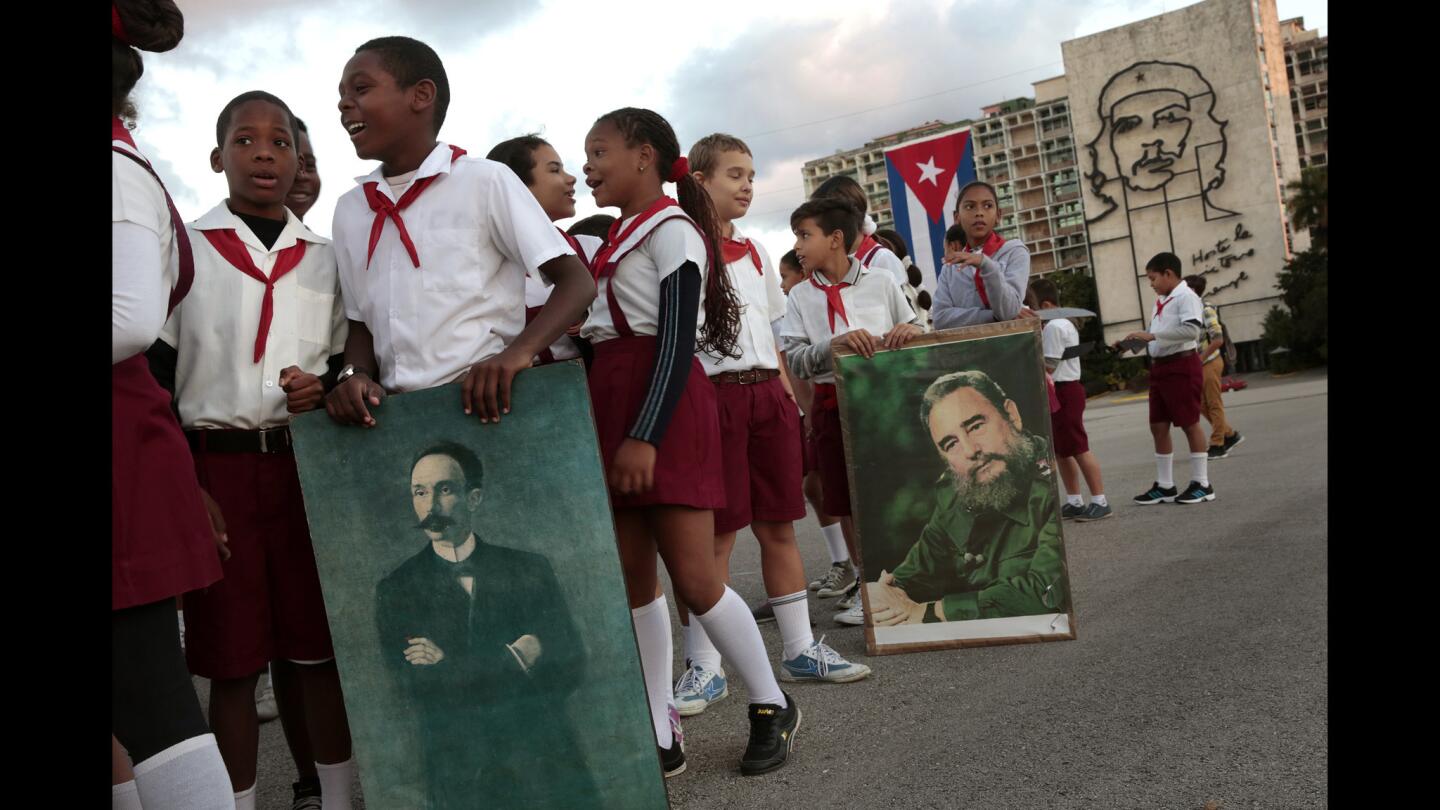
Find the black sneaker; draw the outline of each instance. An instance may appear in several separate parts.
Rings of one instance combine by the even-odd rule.
[[[1151,505],[1159,503],[1170,503],[1176,501],[1177,491],[1173,486],[1169,488],[1161,488],[1156,481],[1147,492],[1133,498],[1134,502],[1141,505]]]
[[[1213,486],[1202,486],[1199,482],[1193,481],[1186,488],[1184,493],[1175,499],[1176,503],[1187,504],[1199,503],[1206,501],[1211,501],[1215,499],[1215,494]]]
[[[1067,520],[1077,518],[1085,512],[1085,507],[1073,505],[1068,502],[1062,507],[1061,514],[1062,520]]]
[[[741,770],[743,775],[758,775],[773,771],[785,765],[801,721],[801,712],[794,700],[788,693],[783,693],[788,705],[783,709],[774,704],[750,704],[749,715],[751,727],[749,741],[741,762]]]
[[[1209,460],[1221,459],[1228,456],[1228,448],[1224,445],[1213,445],[1208,447],[1207,454]]]
[[[663,776],[667,779],[675,776],[685,771],[687,766],[682,744],[678,738],[672,741],[672,746],[668,749],[662,749],[657,744],[657,750],[661,761]]]
[[[1233,432],[1224,438],[1224,447],[1227,453],[1232,449],[1237,446],[1245,440],[1243,436],[1237,432]]]
[[[1077,518],[1077,522],[1092,522],[1108,518],[1113,515],[1113,510],[1108,504],[1102,505],[1092,502],[1083,510],[1081,515]]]
[[[321,786],[318,780],[303,780],[292,783],[293,797],[291,810],[322,810]]]
[[[774,611],[768,599],[751,608],[752,615],[757,624],[767,623],[776,621]]]

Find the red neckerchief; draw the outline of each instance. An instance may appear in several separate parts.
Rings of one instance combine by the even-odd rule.
[[[371,210],[376,212],[369,238],[366,267],[367,269],[383,229],[387,216],[395,222],[400,238],[416,268],[420,267],[417,251],[404,224],[400,212],[413,203],[424,190],[440,176],[437,174],[415,180],[397,202],[393,202],[378,191],[378,181],[371,181],[363,184],[365,197]],[[451,145],[452,155],[452,164],[467,152],[462,148]]]
[[[1173,300],[1174,290],[1163,300],[1157,297],[1154,319],[1152,321],[1159,318],[1163,312],[1163,310],[1170,300]]]
[[[980,248],[980,252],[987,257],[993,256],[1006,240],[996,232],[992,231]],[[985,308],[991,307],[980,270],[980,266],[975,267],[974,279],[977,291]],[[967,243],[966,251],[972,253],[977,252]]]
[[[827,312],[830,331],[834,334],[836,313],[849,325],[848,317],[846,313],[841,292],[845,288],[853,285],[844,281],[830,285],[823,285],[818,282],[813,272],[809,278],[810,283],[825,294],[827,301]]]
[[[618,248],[622,244],[644,223],[669,206],[679,206],[678,202],[670,197],[662,195],[643,212],[621,231],[621,220],[616,220],[609,228],[605,242],[593,258],[590,265],[592,276],[598,281],[607,264]]]
[[[869,262],[873,255],[882,245],[870,235],[865,235],[857,246],[854,254],[860,261],[862,265],[868,268]]]
[[[148,161],[138,155],[139,150],[129,132],[119,117],[113,117],[112,122],[112,150],[137,163],[152,176],[160,187],[166,203],[171,222],[178,259],[176,287],[172,288],[168,301],[167,317],[188,293],[192,285],[194,267],[192,250],[185,224],[160,178]],[[116,139],[133,148],[135,152],[127,151],[113,145]]]
[[[757,250],[748,238],[737,240],[727,238],[721,240],[722,257],[726,265],[740,260],[748,254],[755,267],[757,273],[763,275],[763,268],[761,259]]]
[[[258,329],[254,345],[254,362],[258,363],[263,356],[273,314],[273,292],[274,284],[298,265],[306,252],[306,241],[299,240],[292,246],[281,251],[268,278],[255,265],[245,244],[239,239],[235,229],[216,229],[201,231],[209,242],[223,258],[244,274],[261,282],[265,287]]]

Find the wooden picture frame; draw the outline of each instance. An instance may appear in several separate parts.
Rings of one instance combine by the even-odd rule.
[[[878,352],[868,361],[848,346],[832,349],[857,545],[865,565],[864,607],[867,651],[872,655],[1074,639],[1076,626],[1060,516],[1061,505],[1039,319],[1023,319],[933,332],[919,336],[902,349]],[[932,384],[950,392],[935,400],[926,422],[920,420],[925,394]],[[877,580],[895,572],[905,575],[902,600]],[[945,430],[950,413],[968,414],[964,429]],[[942,452],[931,434],[937,429],[954,453]],[[990,380],[1003,404],[981,393],[989,389],[980,377]],[[949,609],[962,618],[936,622],[936,615]],[[992,473],[994,460],[1015,460],[1020,472],[1007,463]],[[904,606],[909,618],[897,625],[896,605]],[[924,621],[914,621],[916,605],[925,605]],[[1004,501],[1004,509],[978,505]],[[877,624],[877,610],[884,612],[883,624]]]

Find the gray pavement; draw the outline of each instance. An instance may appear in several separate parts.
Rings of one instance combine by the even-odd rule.
[[[782,770],[757,778],[740,777],[737,764],[747,737],[744,689],[732,680],[732,697],[685,723],[689,769],[667,783],[672,808],[848,807],[911,808],[1318,808],[1327,805],[1328,733],[1326,597],[1328,376],[1322,371],[1280,378],[1250,374],[1250,389],[1225,395],[1228,416],[1248,440],[1227,458],[1210,463],[1217,501],[1198,505],[1133,506],[1129,498],[1147,488],[1155,472],[1144,400],[1114,393],[1089,402],[1086,425],[1117,515],[1106,522],[1064,525],[1078,636],[1074,641],[877,657],[865,657],[862,630],[834,625],[830,600],[810,600],[817,631],[836,649],[875,668],[871,679],[848,685],[787,685],[805,714],[792,758]],[[286,810],[294,772],[277,722],[261,729],[259,808]],[[764,597],[754,538],[742,531],[732,565],[734,588],[752,604]],[[822,572],[829,563],[817,525],[809,518],[796,526],[808,572]],[[1182,438],[1177,431],[1176,480],[1189,480]],[[779,651],[779,634],[772,623],[761,628],[769,648]]]

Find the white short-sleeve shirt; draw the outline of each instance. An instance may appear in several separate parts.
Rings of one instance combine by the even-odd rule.
[[[1079,331],[1070,320],[1065,318],[1057,318],[1046,322],[1042,334],[1042,346],[1044,355],[1047,359],[1059,361],[1052,374],[1055,383],[1081,380],[1081,370],[1079,358],[1060,359],[1067,348],[1079,345]]]
[[[195,273],[192,288],[167,321],[159,337],[178,351],[175,400],[183,427],[255,429],[289,423],[285,394],[279,384],[280,371],[292,365],[317,376],[327,373],[329,356],[342,353],[348,327],[340,300],[335,258],[329,241],[313,233],[290,211],[280,236],[268,250],[240,217],[236,217],[223,202],[186,227],[194,255]],[[213,248],[204,232],[233,228],[259,271],[269,277],[281,252],[303,240],[307,245],[300,263],[274,283],[272,319],[264,353],[258,364],[254,359],[254,348],[266,285],[236,268]]]
[[[334,213],[333,238],[347,318],[365,323],[373,337],[381,385],[391,391],[422,390],[461,379],[473,364],[502,352],[525,326],[525,280],[529,272],[558,256],[574,254],[529,191],[506,165],[466,154],[453,162],[449,145],[440,142],[416,171],[415,179],[440,175],[401,214],[421,262],[416,268],[388,216],[368,268],[366,257],[371,227],[376,215],[366,201],[363,184],[376,181],[379,193],[397,201],[407,187],[392,190],[378,168],[341,197]]]
[[[545,305],[553,291],[553,284],[537,269],[528,270],[525,280],[525,304],[527,311]],[[575,343],[568,334],[563,334],[549,347],[552,357],[556,360],[564,360],[578,358],[581,354]],[[594,255],[603,241],[596,237],[585,235],[571,237],[580,245],[580,258],[585,264]]]
[[[1190,288],[1188,284],[1181,282],[1176,285],[1169,295],[1157,299],[1155,309],[1161,310],[1157,316],[1153,314],[1149,331],[1153,334],[1162,331],[1168,331],[1187,321],[1193,321],[1200,324],[1203,334],[1203,301]],[[1157,339],[1148,343],[1149,354],[1153,357],[1163,357],[1185,351],[1195,351],[1197,347],[1196,340],[1170,341]]]
[[[830,326],[826,293],[809,280],[795,285],[787,297],[787,313],[781,328],[782,338],[796,339],[813,346],[827,345],[834,336],[863,328],[876,337],[882,336],[901,323],[918,323],[918,319],[900,289],[886,271],[864,269],[856,257],[850,256],[851,267],[844,280],[852,285],[841,289],[840,295],[845,311],[845,318],[836,315],[834,331]],[[834,370],[828,370],[814,376],[813,383],[834,383]],[[817,271],[810,277],[823,286],[832,286],[822,273]]]
[[[661,282],[688,261],[694,262],[701,273],[701,296],[696,328],[698,334],[704,323],[704,281],[708,260],[708,252],[697,228],[684,215],[674,216],[680,209],[672,205],[653,216],[656,225],[645,224],[620,246],[616,255],[627,250],[629,243],[643,239],[640,245],[623,256],[611,276],[598,280],[597,294],[581,332],[582,336],[597,343],[620,336],[609,310],[608,297],[612,292],[633,334],[653,336],[659,332],[659,289]],[[632,221],[632,217],[622,221],[619,233]]]
[[[132,222],[155,232],[159,236],[161,257],[165,257],[163,271],[164,289],[173,289],[178,280],[178,248],[175,242],[171,220],[164,192],[155,178],[144,168],[129,158],[112,153],[112,222]],[[123,141],[112,140],[112,145],[144,159],[140,152]]]
[[[779,359],[772,324],[784,317],[786,303],[778,272],[762,244],[751,241],[761,261],[761,268],[757,269],[749,253],[726,266],[727,275],[741,306],[741,327],[736,346],[740,353],[739,357],[718,357],[704,351],[697,353],[707,375],[752,369],[779,369]],[[736,228],[731,237],[736,240],[746,239]]]

